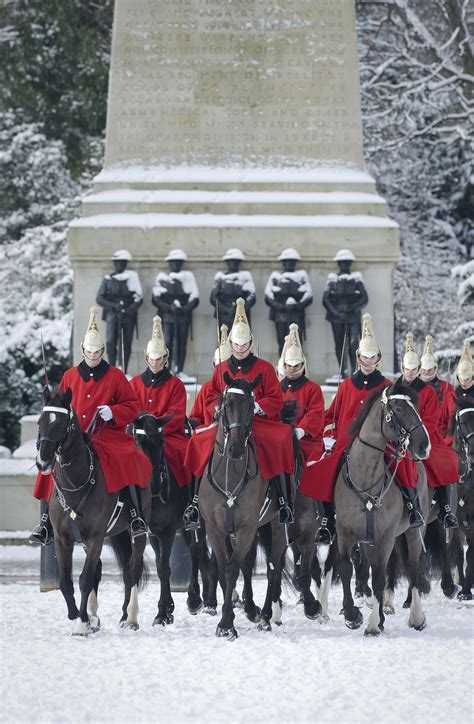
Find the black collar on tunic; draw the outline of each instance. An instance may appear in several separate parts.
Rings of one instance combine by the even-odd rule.
[[[308,379],[304,374],[295,380],[289,380],[286,376],[281,382],[281,388],[284,393],[289,389],[294,392],[301,388],[307,381],[308,383]]]
[[[85,361],[83,360],[77,367],[79,373],[82,379],[87,383],[91,378],[95,382],[100,381],[104,376],[108,370],[110,366],[105,360],[102,360],[98,366],[94,368],[89,367]]]
[[[474,399],[474,383],[468,390],[464,390],[459,384],[455,389],[455,393],[457,397],[462,398]]]
[[[351,379],[355,387],[360,390],[364,388],[364,387],[370,390],[374,388],[378,385],[384,380],[383,376],[379,370],[376,370],[368,375],[364,375],[361,370],[359,370],[352,375]]]
[[[257,358],[252,352],[243,360],[237,360],[233,355],[227,360],[229,369],[232,374],[236,375],[239,370],[245,374],[253,367],[257,360]]]
[[[441,404],[442,400],[442,393],[440,385],[440,379],[436,376],[426,384],[432,386],[436,393],[438,398],[439,403]]]
[[[412,388],[418,393],[426,386],[426,383],[422,381],[419,377],[415,378],[411,383],[404,382],[404,384],[407,384]]]
[[[147,368],[144,373],[140,376],[145,387],[153,386],[154,389],[163,384],[172,376],[168,369],[166,367],[159,372],[154,375],[150,369],[151,368]]]

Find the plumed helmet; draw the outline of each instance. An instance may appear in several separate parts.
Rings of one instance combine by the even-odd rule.
[[[463,349],[456,371],[456,375],[458,380],[463,379],[468,379],[472,377],[474,373],[474,365],[473,358],[471,352],[469,339],[465,339]]]
[[[306,360],[303,352],[298,329],[298,325],[295,323],[291,323],[289,329],[289,334],[286,339],[284,348],[282,352],[283,364],[294,366],[298,365],[302,363],[306,365]]]
[[[286,335],[284,339],[284,343],[280,357],[277,366],[277,373],[279,378],[282,379],[285,377],[285,368],[284,370],[285,356],[286,348],[288,343],[289,335]]]
[[[292,248],[284,248],[278,257],[278,261],[289,260],[294,260],[298,261],[302,259],[298,251]]]
[[[169,352],[165,344],[164,339],[161,321],[160,317],[157,315],[153,317],[153,325],[152,338],[148,342],[144,351],[145,359],[148,358],[154,360],[158,359],[164,356],[168,356]]]
[[[437,369],[438,365],[434,357],[433,350],[433,339],[431,335],[427,335],[425,338],[424,349],[421,358],[421,369],[426,370],[433,369]]]
[[[230,357],[232,353],[228,336],[228,328],[226,324],[222,324],[220,328],[220,342],[218,347],[216,348],[213,359],[214,365],[216,365],[226,360]]]
[[[244,261],[245,259],[245,255],[240,249],[236,248],[231,248],[226,252],[222,258],[224,261],[233,259],[238,260]]]
[[[368,313],[364,313],[362,321],[362,332],[358,347],[358,353],[363,356],[369,358],[376,356],[380,354],[380,350],[377,344],[372,325],[372,316]]]
[[[99,312],[98,307],[94,306],[90,308],[90,316],[86,332],[82,344],[82,349],[91,352],[96,352],[104,348],[105,346],[103,339],[101,335],[97,319]]]
[[[356,257],[350,249],[340,249],[336,254],[333,260],[337,262],[342,261],[356,261]]]
[[[123,249],[115,251],[111,258],[112,262],[113,261],[119,260],[132,261],[132,255],[129,251],[125,249]]]
[[[229,340],[238,344],[243,344],[252,341],[253,337],[245,310],[245,302],[243,298],[239,297],[236,301],[236,310],[233,324],[229,336]]]
[[[405,349],[405,353],[403,357],[402,367],[409,370],[416,369],[420,366],[420,361],[414,347],[414,338],[412,332],[408,332],[406,335]]]
[[[165,261],[171,261],[175,260],[180,261],[187,261],[188,258],[186,252],[180,249],[172,249],[165,258]]]

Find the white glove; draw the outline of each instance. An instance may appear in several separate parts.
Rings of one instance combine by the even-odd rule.
[[[254,405],[254,414],[258,414],[262,415],[265,414],[258,402],[255,402]]]
[[[113,416],[113,415],[112,411],[110,407],[106,405],[102,405],[97,408],[99,412],[100,417],[106,422],[111,420]]]
[[[174,305],[179,308],[181,307],[181,304],[179,300],[175,299],[174,298],[173,303]]]
[[[323,439],[325,451],[331,451],[334,446],[336,442],[336,439],[332,437],[324,437]]]
[[[304,437],[305,433],[304,429],[300,428],[295,428],[294,432],[295,432],[297,439],[299,440]]]

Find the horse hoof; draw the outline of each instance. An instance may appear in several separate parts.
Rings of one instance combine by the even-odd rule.
[[[450,599],[454,598],[457,593],[460,589],[460,587],[453,584],[453,586],[445,589],[442,589],[443,591],[444,596]]]
[[[71,635],[75,637],[87,637],[90,632],[90,625],[89,621],[83,622],[80,618],[76,618],[73,624],[73,629]]]
[[[233,641],[238,638],[238,633],[234,626],[230,628],[222,628],[219,626],[217,626],[216,631],[216,636],[220,638],[224,638],[229,641]]]
[[[170,624],[174,624],[174,615],[170,613],[165,613],[167,614],[157,614],[153,622],[153,626],[158,625],[160,625],[164,627]]]
[[[364,632],[364,636],[370,636],[375,637],[380,635],[381,631],[378,627],[376,629],[372,629],[366,628]]]
[[[138,622],[132,622],[134,621],[127,622],[126,620],[121,622],[120,627],[123,629],[131,630],[135,631],[139,629],[139,625]]]
[[[254,610],[246,612],[247,619],[253,623],[259,623],[261,619],[261,611],[259,607],[255,606]]]
[[[320,602],[316,601],[315,604],[305,606],[304,612],[306,617],[310,620],[315,620],[322,615],[322,608]]]
[[[268,632],[272,630],[272,627],[270,622],[265,620],[262,620],[258,626],[259,631]]]
[[[99,617],[92,615],[89,617],[90,627],[90,633],[95,633],[99,631],[101,626]]]
[[[363,621],[363,617],[361,612],[357,608],[357,613],[353,619],[348,619],[350,618],[345,617],[345,625],[349,628],[353,630],[357,629],[362,625]]]
[[[203,605],[201,601],[200,603],[194,606],[192,606],[188,603],[187,605],[188,611],[193,616],[198,614],[203,608]]]
[[[471,601],[473,598],[472,594],[473,593],[469,592],[468,593],[460,591],[457,596],[458,600],[463,601]]]
[[[412,628],[417,631],[421,631],[425,629],[426,627],[426,618],[424,618],[420,623],[415,625],[413,622],[409,620],[409,627]]]
[[[393,606],[391,605],[386,605],[383,607],[383,611],[385,615],[393,615],[395,614],[395,610]]]
[[[202,609],[203,611],[203,613],[205,613],[211,616],[213,616],[217,615],[217,607],[211,606],[206,606]]]

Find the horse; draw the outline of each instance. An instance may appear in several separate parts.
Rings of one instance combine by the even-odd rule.
[[[205,521],[208,537],[217,560],[219,581],[224,594],[221,619],[216,628],[216,636],[235,641],[238,634],[233,622],[235,617],[232,602],[233,593],[240,570],[248,570],[249,562],[247,556],[254,543],[258,528],[271,522],[271,549],[267,563],[267,593],[260,615],[260,630],[271,630],[271,622],[280,623],[281,615],[280,601],[282,560],[286,547],[285,529],[278,523],[278,508],[276,500],[272,497],[270,484],[261,477],[253,444],[248,440],[251,434],[254,411],[254,398],[253,389],[261,382],[261,375],[251,382],[243,378],[232,379],[226,371],[223,378],[227,386],[222,395],[215,443],[207,468],[200,485],[200,510]]]
[[[152,465],[152,476],[151,481],[152,501],[149,525],[149,539],[155,554],[157,574],[160,580],[160,595],[157,614],[152,624],[165,626],[174,622],[174,602],[171,594],[170,581],[170,557],[177,530],[183,529],[183,514],[187,500],[186,489],[179,487],[169,466],[166,461],[166,450],[163,429],[171,418],[172,414],[158,418],[151,414],[141,413],[129,427],[136,444],[148,457]],[[184,532],[184,540],[189,549],[191,564],[191,578],[188,588],[187,606],[190,613],[195,616],[203,607],[198,576],[200,570],[202,576],[204,604],[210,608],[217,604],[209,594],[208,568],[209,564],[205,530],[200,529],[195,536],[188,532]]]
[[[400,380],[376,392],[369,398],[352,426],[354,437],[346,450],[337,475],[335,487],[336,527],[339,552],[338,569],[343,587],[343,612],[346,625],[353,630],[359,628],[363,621],[362,613],[354,604],[351,589],[352,564],[350,555],[355,542],[362,542],[363,550],[372,571],[372,585],[375,602],[364,634],[376,636],[383,630],[384,621],[383,600],[387,564],[397,536],[406,531],[409,540],[408,577],[413,588],[409,625],[417,630],[424,629],[426,619],[422,609],[418,587],[419,559],[422,545],[420,532],[409,528],[408,514],[400,489],[393,482],[395,474],[388,472],[384,457],[387,441],[394,441],[393,459],[399,459],[409,451],[416,460],[426,459],[430,451],[429,436],[416,408],[417,394]],[[427,514],[428,502],[426,475],[423,467],[419,465],[418,493],[422,509]]]
[[[49,513],[54,532],[54,542],[59,571],[60,589],[66,602],[69,619],[74,622],[72,635],[85,636],[100,629],[97,594],[102,568],[100,557],[106,535],[110,536],[120,564],[127,563],[124,572],[125,593],[120,622],[123,628],[138,629],[138,591],[145,578],[143,555],[147,536],[139,536],[132,545],[129,532],[129,504],[119,501],[119,493],[107,493],[104,476],[87,436],[82,431],[75,411],[71,403],[73,393],[69,387],[64,393],[57,391],[52,394],[46,387],[43,393],[44,405],[38,421],[38,436],[36,464],[39,472],[52,474],[56,493],[51,496]],[[72,579],[72,559],[74,544],[78,538],[86,550],[86,557],[79,581],[81,597],[79,610],[76,604]],[[151,491],[147,488],[140,491],[145,521],[149,518],[151,503]]]
[[[458,454],[458,468],[460,477],[458,487],[458,515],[460,523],[456,538],[458,544],[456,565],[461,589],[458,594],[458,600],[472,600],[471,588],[474,582],[474,447],[474,408],[471,402],[455,397],[456,410],[452,419],[450,429],[454,433],[453,448]],[[466,561],[466,570],[464,574],[464,557],[463,544],[464,538],[467,544]]]

